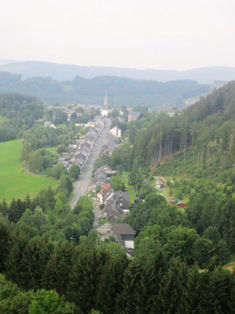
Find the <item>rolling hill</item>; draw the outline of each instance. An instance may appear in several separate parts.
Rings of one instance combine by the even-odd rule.
[[[164,82],[175,80],[194,80],[201,83],[210,84],[216,81],[230,81],[235,79],[235,68],[229,67],[205,67],[192,69],[184,71],[149,69],[139,69],[123,68],[109,67],[87,66],[83,66],[68,64],[61,64],[49,62],[38,61],[16,62],[10,62],[10,60],[0,60],[0,71],[15,74],[21,74],[23,79],[35,77],[50,77],[53,79],[61,81],[72,80],[77,76],[81,76],[85,78],[90,79],[99,76],[111,76],[124,77],[137,80],[152,80]]]
[[[48,77],[35,77],[27,79],[22,79],[20,75],[15,75],[8,73],[0,72],[0,93],[18,93],[30,96],[35,96],[50,104],[61,103],[77,103],[95,105],[103,103],[104,95],[108,93],[109,104],[114,106],[119,105],[133,106],[137,105],[148,106],[157,109],[167,109],[175,106],[182,108],[186,99],[193,97],[197,97],[210,91],[210,86],[200,84],[194,81],[179,81],[161,82],[142,80],[133,80],[125,78],[105,76],[88,79],[78,76],[74,79],[70,81],[57,81]]]

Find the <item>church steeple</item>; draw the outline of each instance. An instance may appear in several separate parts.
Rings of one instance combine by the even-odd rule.
[[[108,107],[108,101],[107,94],[105,94],[104,103],[104,109],[106,109],[107,111]]]

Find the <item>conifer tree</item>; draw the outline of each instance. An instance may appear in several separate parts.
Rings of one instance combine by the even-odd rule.
[[[51,255],[45,268],[45,271],[43,277],[43,286],[47,289],[54,289],[60,294],[66,294],[68,287],[68,278],[71,271],[73,259],[74,251],[75,253],[75,248],[74,244],[70,242],[65,241],[58,244]]]
[[[4,272],[6,268],[6,263],[5,263],[9,253],[10,249],[10,234],[9,229],[6,224],[2,221],[0,219],[0,272]]]

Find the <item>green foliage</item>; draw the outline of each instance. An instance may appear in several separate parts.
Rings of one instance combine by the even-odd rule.
[[[43,107],[41,103],[37,99],[33,97],[28,97],[17,94],[0,94],[0,115],[5,118],[5,122],[0,126],[0,142],[12,140],[18,138],[20,135],[21,131],[26,130],[32,127],[35,121],[43,117]]]
[[[79,176],[81,172],[81,170],[79,166],[75,164],[73,164],[70,169],[69,172],[69,174],[71,178],[73,181],[78,179]]]
[[[93,207],[93,205],[91,197],[84,195],[86,196],[81,196],[78,201],[74,209],[74,213],[77,214],[81,213],[83,211],[92,211]]]
[[[74,313],[74,307],[69,303],[65,301],[63,297],[60,297],[56,291],[54,290],[46,291],[48,290],[41,289],[43,290],[39,290],[33,295],[32,302],[29,307],[29,314],[36,314],[40,313],[41,314],[58,313],[65,314]]]
[[[117,176],[112,176],[112,177],[109,182],[111,187],[116,191],[121,191],[119,190],[124,191],[125,189],[125,183],[121,175],[115,175]]]
[[[66,175],[64,176],[60,179],[60,183],[58,187],[57,191],[61,192],[68,196],[70,195],[73,189],[73,187],[71,179],[70,179],[68,175],[67,177]]]
[[[168,233],[167,238],[166,249],[169,255],[172,256],[176,257],[180,257],[181,260],[185,260],[186,263],[189,264],[193,263],[193,260],[198,261],[197,255],[195,259],[193,257],[193,252],[194,244],[198,243],[197,242],[198,236],[197,232],[193,229],[191,229],[184,227],[178,227],[173,229]],[[198,247],[196,244],[195,246]]]
[[[158,224],[162,226],[166,226],[177,225],[181,223],[184,224],[184,218],[180,212],[175,208],[171,206],[167,205],[166,200],[156,192],[150,192],[146,197],[144,201],[140,200],[131,211],[129,216],[124,220],[128,223],[138,232],[144,228],[145,226],[150,225]]]

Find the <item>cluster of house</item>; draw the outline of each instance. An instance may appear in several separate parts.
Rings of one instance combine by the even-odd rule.
[[[185,208],[187,207],[187,203],[183,202],[185,201],[175,199],[175,197],[171,197],[166,197],[167,202],[172,205],[176,205],[179,208]],[[166,182],[164,178],[162,177],[154,177],[156,181],[155,186],[155,187],[162,195],[162,192],[165,186]],[[170,183],[174,184],[174,181],[172,180],[170,180]]]
[[[89,158],[95,145],[97,139],[103,130],[104,126],[105,123],[103,118],[99,116],[96,116],[94,120],[94,124],[89,128],[87,134],[83,137],[76,139],[74,143],[69,145],[68,147],[68,151],[61,154],[61,156],[58,160],[58,162],[62,164],[68,169],[70,168],[72,164],[76,164],[82,169],[80,170],[84,169]]]
[[[126,214],[130,212],[130,192],[124,191],[115,191],[110,187],[109,183],[110,177],[118,172],[112,170],[109,166],[105,165],[96,170],[93,176],[93,183],[92,187],[93,191],[100,189],[100,191],[97,195],[97,200],[100,208],[99,211],[99,219],[106,219],[108,222],[98,227],[96,230],[98,233],[101,241],[105,240],[112,236],[130,253],[134,250],[134,243],[135,231],[130,225],[126,224],[115,224],[119,218],[123,218]]]
[[[103,145],[101,149],[101,151],[100,155],[109,155],[111,156],[114,151],[118,146],[120,143],[120,139],[115,137],[110,131],[109,134],[106,139],[104,144]]]
[[[117,171],[112,170],[109,166],[106,165],[101,167],[94,172],[92,181],[93,183],[91,187],[91,191],[96,192],[99,188],[99,190],[103,187],[108,184],[109,181],[111,176],[117,174]]]
[[[102,189],[98,194],[97,197],[101,206],[103,207],[102,211],[104,215],[100,218],[105,218],[110,222],[114,222],[119,218],[121,218],[126,214],[130,212],[130,192],[122,191],[115,191],[111,189],[110,185],[105,185]]]

